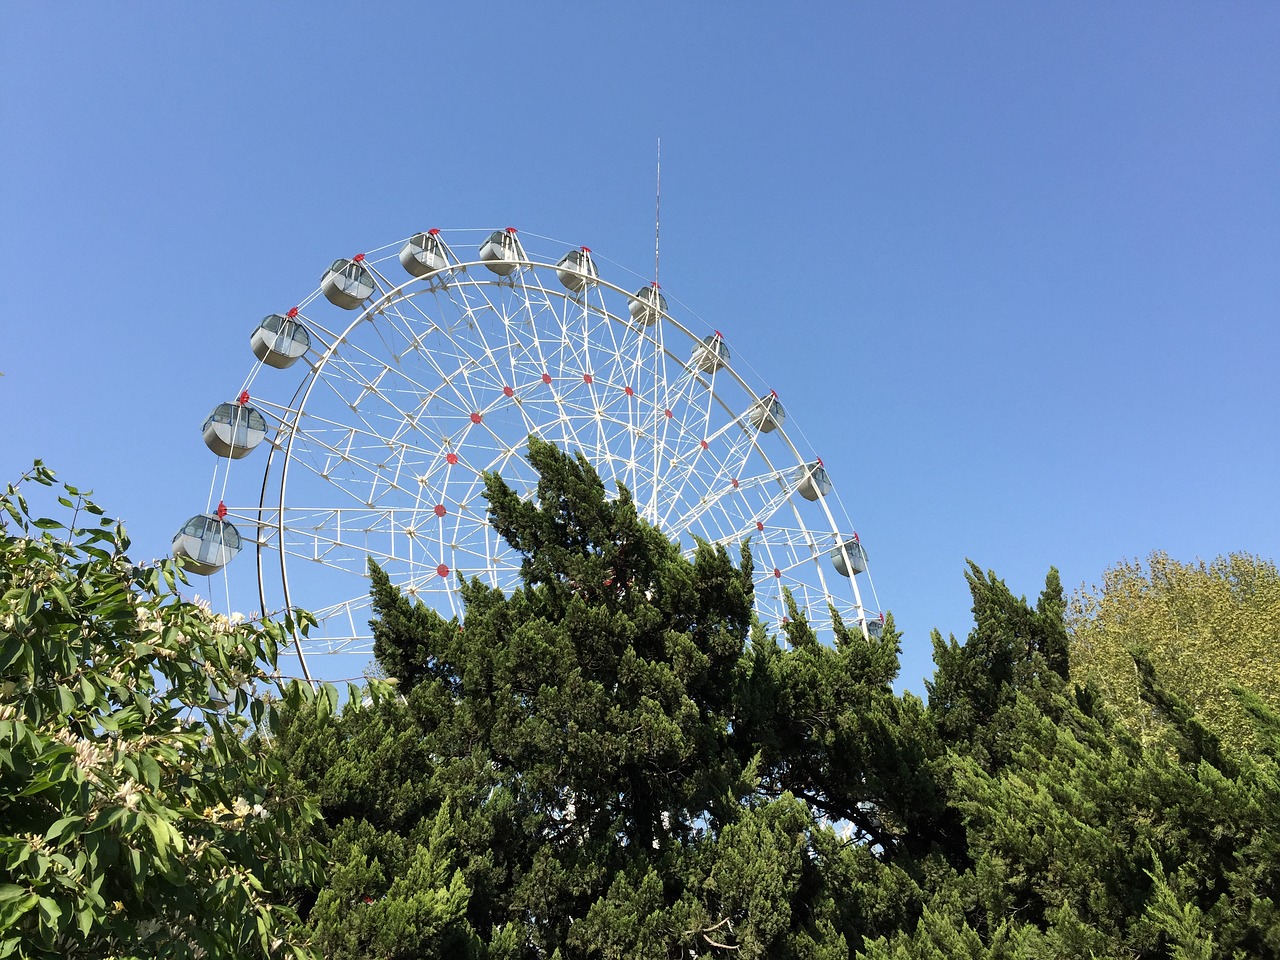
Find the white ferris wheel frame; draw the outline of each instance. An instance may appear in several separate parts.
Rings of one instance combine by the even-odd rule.
[[[843,576],[830,566],[834,552],[842,552],[847,569],[852,568],[846,538],[854,531],[833,488],[823,496],[802,498],[813,502],[801,510],[799,490],[807,469],[822,462],[800,446],[782,418],[769,432],[746,423],[748,409],[734,399],[760,400],[777,394],[758,384],[754,386],[741,373],[742,362],[729,358],[709,372],[698,369],[695,362],[700,347],[709,342],[670,312],[665,303],[654,311],[654,321],[648,324],[636,323],[627,313],[610,311],[606,296],[628,305],[637,298],[633,292],[600,276],[591,277],[581,292],[541,283],[543,272],[557,270],[558,262],[542,260],[527,254],[522,245],[509,275],[499,277],[479,255],[463,261],[450,249],[457,262],[429,277],[408,276],[402,283],[391,282],[378,267],[395,258],[395,252],[405,240],[373,251],[361,260],[375,282],[375,292],[356,310],[347,325],[332,329],[302,310],[323,296],[319,287],[298,305],[299,316],[314,339],[322,341],[318,357],[313,359],[316,343],[303,359],[309,366],[288,404],[280,405],[255,394],[252,401],[275,421],[256,505],[228,509],[228,517],[242,521],[258,533],[245,539],[256,543],[257,594],[264,617],[279,608],[270,594],[277,576],[284,610],[295,609],[289,569],[291,554],[289,537],[310,537],[314,544],[314,555],[307,558],[322,563],[335,551],[346,551],[347,571],[365,577],[363,594],[314,611],[327,635],[320,638],[295,636],[294,644],[305,677],[310,678],[304,647],[315,653],[364,653],[371,650],[371,636],[356,626],[357,612],[368,607],[367,576],[349,565],[370,555],[380,561],[404,561],[392,553],[382,556],[344,540],[344,520],[349,527],[375,515],[388,522],[387,531],[394,538],[398,531],[410,540],[415,537],[414,520],[421,515],[424,505],[407,490],[399,487],[399,474],[393,483],[415,502],[403,507],[376,507],[371,499],[362,505],[341,506],[331,503],[312,506],[291,504],[289,490],[291,467],[302,462],[296,445],[307,441],[344,463],[360,463],[349,451],[327,444],[307,425],[313,394],[331,370],[347,367],[337,378],[361,388],[361,397],[375,395],[394,410],[399,409],[379,393],[380,382],[409,351],[397,357],[388,342],[382,341],[393,356],[378,358],[356,343],[358,334],[390,314],[393,329],[396,322],[421,322],[425,327],[409,339],[419,360],[428,360],[425,338],[434,332],[457,348],[446,360],[475,359],[471,347],[454,336],[454,327],[446,327],[419,307],[416,299],[436,297],[451,290],[460,294],[468,329],[479,341],[489,362],[496,365],[495,352],[487,341],[482,322],[472,322],[477,314],[500,318],[508,340],[497,352],[510,351],[512,343],[510,329],[516,318],[508,316],[498,301],[505,290],[526,308],[532,325],[534,318],[531,295],[539,299],[538,311],[555,314],[554,305],[563,307],[567,318],[570,304],[583,309],[584,333],[589,333],[592,315],[600,326],[618,324],[623,336],[614,338],[612,354],[607,345],[585,341],[580,345],[584,357],[597,353],[615,358],[621,368],[620,340],[632,339],[651,353],[636,356],[633,368],[641,374],[653,373],[652,398],[661,398],[665,409],[654,402],[639,419],[615,424],[615,432],[628,432],[636,438],[647,436],[642,426],[652,424],[652,464],[643,470],[635,458],[635,443],[629,460],[612,457],[612,450],[605,448],[604,459],[616,459],[628,465],[622,475],[637,484],[631,488],[641,515],[669,535],[684,539],[696,524],[714,511],[722,498],[771,488],[754,512],[756,531],[739,527],[730,530],[718,529],[704,539],[731,547],[747,537],[753,538],[753,556],[759,546],[776,549],[790,558],[788,564],[761,568],[761,556],[755,556],[757,586],[766,584],[771,572],[778,589],[768,610],[761,610],[758,589],[757,610],[765,622],[776,628],[785,617],[779,608],[782,587],[802,587],[795,599],[820,634],[831,630],[831,616],[821,608],[823,600],[865,634],[878,623],[879,611],[865,606],[857,576]],[[723,480],[714,493],[700,497],[694,511],[674,518],[670,514],[681,502],[677,495],[664,510],[661,501],[668,466],[673,470],[680,466],[674,456],[664,465],[663,458],[670,448],[666,442],[667,430],[674,428],[678,437],[690,428],[685,422],[685,411],[675,418],[673,400],[701,400],[694,426],[713,427],[713,412],[719,424],[711,433],[703,432],[699,439],[701,451],[708,451],[710,442],[731,442],[730,450],[742,465],[753,455],[766,469],[749,478],[725,475],[722,463],[715,480]],[[532,420],[510,386],[504,386],[504,401],[513,401],[527,430],[519,439],[533,433],[552,439],[569,438],[605,476],[606,472],[591,454],[593,443],[580,440],[577,430],[593,419],[601,426],[595,446],[604,435],[601,408],[569,414],[560,395],[553,392],[553,402],[560,416],[549,423]],[[439,388],[418,384],[428,399],[439,399],[451,385],[451,377],[463,377],[463,369],[436,369],[441,381]],[[404,456],[408,444],[381,436],[372,425],[367,431],[328,420],[332,427],[349,430],[352,441],[357,433],[388,442],[393,450],[396,442],[401,442]],[[361,380],[351,375],[355,362],[343,352],[362,353],[370,368],[381,371]],[[418,594],[416,585],[433,572],[420,565],[418,575],[393,577],[409,594]],[[308,513],[314,521],[314,533],[305,536],[290,525],[289,514]],[[560,331],[534,331],[531,339],[541,347],[553,333],[561,338],[560,348],[568,344],[569,332],[566,319]],[[499,582],[498,557],[490,551],[487,559],[492,582],[507,589],[514,586],[509,565],[506,580]],[[435,591],[447,597],[451,609],[442,613],[460,614],[456,584],[447,584],[443,591]],[[493,405],[472,405],[471,422],[478,427]],[[683,466],[685,483],[693,480],[701,458],[696,454]],[[766,534],[762,522],[786,513],[795,526],[784,527],[772,522]],[[544,363],[542,379],[545,384],[567,379]],[[524,453],[513,445],[501,453],[507,464]],[[452,582],[457,572],[439,563],[439,578]],[[264,365],[258,363],[244,384],[245,392],[253,384]],[[410,411],[398,410],[406,428],[417,426]],[[360,464],[376,480],[381,465]],[[423,447],[414,451],[426,457],[439,455],[440,451]],[[488,231],[439,231],[444,237]],[[399,309],[408,303],[416,313],[411,321]],[[549,437],[544,431],[557,423],[565,430]],[[693,348],[693,360],[680,357],[676,351]],[[668,369],[682,371],[679,379],[666,380]],[[875,595],[868,569],[862,573],[874,599]],[[231,468],[229,460],[224,468],[223,485],[225,490]],[[651,478],[647,490],[636,490],[645,476]],[[641,394],[629,386],[625,389],[629,400]],[[469,415],[461,405],[456,414],[460,422]],[[397,514],[403,513],[409,524],[396,525]],[[348,404],[357,420],[359,400]],[[816,509],[818,514],[807,523],[804,514]],[[655,369],[646,371],[641,364],[650,359]],[[522,233],[553,245],[558,241]],[[690,553],[694,545],[684,540],[681,545]],[[668,389],[674,383],[687,397]],[[473,491],[480,478],[480,470],[471,482]],[[582,378],[589,387],[594,384],[589,374]],[[466,300],[468,293],[476,298],[474,306]],[[389,250],[390,254],[372,260],[373,256]],[[471,522],[485,525],[483,515]],[[743,491],[749,483],[760,489]],[[345,623],[345,631],[337,630],[337,623]],[[618,471],[611,469],[608,473],[618,479]],[[729,396],[731,387],[741,396]],[[411,434],[414,430],[406,429],[399,436]],[[366,536],[372,528],[362,528]],[[596,303],[587,302],[594,294]],[[575,249],[563,244],[560,249]]]

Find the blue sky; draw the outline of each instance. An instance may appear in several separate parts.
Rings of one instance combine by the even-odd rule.
[[[776,390],[828,467],[869,551],[878,594],[904,630],[903,683],[920,693],[930,668],[928,630],[967,633],[966,556],[1032,595],[1055,564],[1069,587],[1097,580],[1107,566],[1160,548],[1183,560],[1240,550],[1274,558],[1279,530],[1276,359],[1280,354],[1280,8],[1262,3],[760,5],[756,4],[369,5],[18,5],[7,11],[0,52],[0,254],[11,270],[0,310],[0,402],[7,414],[0,463],[7,480],[39,456],[128,522],[139,558],[163,554],[177,525],[204,506],[213,465],[198,430],[213,403],[230,397],[250,368],[247,332],[261,315],[300,300],[332,258],[391,242],[425,227],[517,227],[589,246],[643,274],[652,262],[654,137],[662,135],[662,286],[710,325]]]

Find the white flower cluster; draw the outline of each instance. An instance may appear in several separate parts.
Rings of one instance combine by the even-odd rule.
[[[101,745],[89,739],[78,736],[69,730],[64,728],[56,731],[53,735],[54,740],[72,749],[74,755],[73,763],[92,784],[100,782],[99,771],[112,762],[114,750],[108,745]]]
[[[258,802],[250,806],[245,798],[237,798],[233,805],[232,811],[236,817],[242,820],[250,816],[260,819],[264,819],[268,814],[267,809]]]
[[[143,633],[159,633],[163,627],[163,623],[155,609],[147,605],[139,604],[135,609],[135,617],[139,631]]]
[[[143,789],[135,780],[129,777],[116,793],[116,799],[129,809],[132,810],[137,808]]]

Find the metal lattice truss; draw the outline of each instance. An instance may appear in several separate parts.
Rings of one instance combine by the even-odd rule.
[[[377,290],[357,311],[345,314],[314,291],[296,315],[311,335],[311,348],[294,370],[256,366],[245,386],[273,428],[265,458],[222,463],[229,518],[257,549],[257,585],[264,613],[290,607],[310,608],[322,621],[302,645],[310,652],[368,652],[367,558],[373,558],[408,592],[447,614],[460,614],[457,575],[509,588],[518,582],[519,560],[487,523],[483,475],[494,470],[523,495],[531,496],[537,477],[523,457],[530,433],[586,456],[612,490],[615,482],[627,486],[644,516],[691,552],[699,538],[731,548],[749,538],[755,566],[756,604],[761,620],[776,626],[785,616],[783,588],[789,589],[820,631],[830,629],[829,603],[850,624],[874,622],[877,607],[864,604],[858,578],[839,575],[829,556],[854,530],[832,493],[809,500],[798,491],[813,456],[780,424],[750,416],[770,391],[740,375],[717,333],[691,328],[664,311],[647,325],[632,319],[634,292],[599,278],[575,293],[558,282],[556,268],[563,246],[547,260],[525,253],[508,277],[495,274],[476,255],[428,278],[403,280],[394,247],[366,259]],[[482,238],[448,233],[453,250],[475,250]]]

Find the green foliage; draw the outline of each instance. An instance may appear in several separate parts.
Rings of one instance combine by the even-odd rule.
[[[33,518],[24,495],[31,484],[53,488],[54,476],[40,464],[0,498],[0,750],[0,956],[64,958],[126,956],[207,957],[310,956],[279,890],[315,880],[318,849],[298,838],[315,813],[310,801],[277,782],[278,766],[246,738],[251,724],[276,724],[276,703],[259,695],[266,690],[299,707],[310,692],[272,677],[275,656],[292,625],[230,621],[178,597],[172,561],[145,568],[128,561],[125,531],[80,491],[68,486],[58,498],[69,519]]]
[[[797,610],[787,648],[752,627],[752,569],[745,549],[735,565],[724,549],[702,543],[690,558],[639,516],[627,490],[610,497],[588,463],[533,438],[528,453],[541,477],[534,502],[521,500],[496,477],[486,479],[492,523],[524,557],[522,587],[506,596],[476,581],[462,584],[465,618],[447,619],[404,596],[372,566],[375,650],[386,673],[399,679],[404,699],[322,722],[308,709],[289,715],[276,742],[282,761],[313,793],[325,814],[324,838],[337,865],[306,919],[331,957],[395,956],[390,945],[359,938],[364,916],[408,896],[395,886],[416,851],[435,866],[425,882],[440,929],[482,956],[645,957],[676,951],[692,956],[847,957],[849,920],[896,910],[881,902],[876,857],[834,830],[893,843],[907,814],[897,770],[919,753],[906,727],[923,725],[923,704],[895,698],[896,634],[872,643],[841,628],[837,648],[817,645]],[[841,902],[849,888],[866,890],[865,904]],[[460,902],[450,894],[466,890],[465,913],[447,912]],[[913,789],[928,792],[915,770],[906,770]]]
[[[315,945],[326,956],[374,956],[407,959],[425,956],[466,957],[473,948],[473,939],[464,916],[470,894],[461,872],[452,865],[452,833],[447,810],[442,808],[429,834],[415,839],[376,832],[366,821],[346,820],[331,835],[328,881],[310,916],[317,932]],[[376,900],[367,890],[379,890]]]
[[[1208,563],[1183,564],[1158,551],[1142,562],[1124,562],[1106,571],[1101,584],[1074,596],[1069,611],[1072,669],[1077,677],[1097,684],[1116,713],[1139,735],[1158,735],[1162,720],[1141,697],[1141,677],[1134,663],[1134,653],[1149,661],[1162,684],[1190,706],[1215,733],[1241,749],[1254,745],[1250,719],[1232,688],[1249,689],[1277,710],[1280,703],[1280,573],[1274,563],[1244,554],[1231,554]]]
[[[476,581],[462,584],[466,615],[449,620],[402,595],[372,566],[375,651],[405,695],[328,717],[310,705],[288,712],[274,745],[283,764],[320,804],[332,869],[304,919],[328,957],[470,956],[483,959],[773,958],[1226,958],[1280,955],[1280,782],[1280,720],[1258,696],[1241,696],[1256,748],[1247,755],[1216,736],[1155,670],[1143,665],[1140,694],[1154,709],[1148,744],[1116,722],[1101,691],[1072,680],[1061,583],[1053,570],[1033,606],[976,566],[969,569],[975,624],[964,644],[935,635],[936,670],[927,702],[892,692],[899,650],[891,619],[883,639],[869,641],[836,621],[834,645],[820,644],[794,603],[781,639],[751,621],[751,561],[701,543],[689,559],[639,518],[625,489],[610,498],[586,462],[531,439],[529,455],[541,477],[535,500],[522,500],[494,476],[486,479],[493,526],[523,555],[523,585],[507,596]]]
[[[1048,693],[1061,690],[1069,675],[1067,638],[1062,619],[1064,604],[1058,571],[1051,569],[1043,592],[1033,610],[992,573],[985,574],[972,562],[966,574],[972,595],[975,626],[964,646],[951,637],[945,644],[936,630],[933,635],[934,657],[938,669],[928,685],[930,709],[942,739],[977,758],[989,770],[1007,761],[1016,741],[1007,735],[1005,714],[1019,692],[1033,696],[1049,707]]]
[[[974,571],[970,578],[977,624],[964,648],[953,643],[943,653],[934,687],[947,695],[929,706],[945,738],[957,737],[944,758],[949,807],[962,817],[964,847],[948,849],[952,864],[924,885],[925,910],[914,930],[904,929],[876,944],[868,956],[1002,956],[1193,957],[1275,956],[1280,948],[1280,917],[1273,899],[1280,880],[1274,837],[1280,824],[1280,794],[1277,790],[1276,717],[1255,698],[1248,700],[1261,750],[1254,756],[1227,750],[1150,668],[1144,668],[1142,696],[1160,709],[1149,748],[1116,724],[1101,702],[1047,667],[1046,645],[1028,641],[1050,627],[1040,614],[1053,607],[1054,576],[1035,610],[1014,601],[1002,582]],[[970,657],[983,659],[989,670],[972,670]]]

